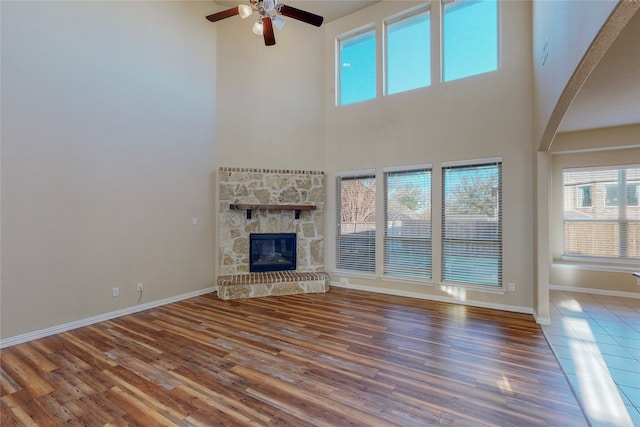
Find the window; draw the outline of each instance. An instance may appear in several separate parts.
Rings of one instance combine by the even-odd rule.
[[[402,15],[386,20],[386,94],[393,94],[430,85],[430,14],[428,9],[421,8]]]
[[[483,161],[478,161],[473,164],[443,164],[442,267],[442,281],[497,286],[502,286],[502,176],[500,159],[491,159]]]
[[[375,98],[376,96],[376,50],[375,31],[368,26],[366,29],[338,39],[339,49],[339,105],[345,105]]]
[[[589,185],[585,185],[587,186],[583,186],[579,187],[579,206],[582,207],[590,207],[592,202],[591,199],[591,186]]]
[[[409,170],[389,171],[384,172],[385,186],[385,223],[384,246],[384,274],[412,278],[431,279],[431,166]]]
[[[564,234],[564,255],[568,257],[587,258],[604,258],[620,260],[640,260],[640,208],[639,204],[640,182],[640,166],[624,166],[620,167],[586,168],[582,169],[567,169],[563,170],[564,203],[563,212]],[[580,195],[586,185],[590,187],[590,201],[588,205],[581,203]]]
[[[444,0],[443,35],[443,81],[449,81],[478,74],[498,70],[498,2],[494,0],[460,0],[456,1]]]
[[[376,182],[374,170],[353,176],[338,176],[336,181],[337,231],[336,265],[337,269],[371,273],[375,273],[375,242],[376,220]]]
[[[621,186],[617,183],[613,184],[609,184],[605,185],[605,189],[606,193],[605,202],[606,206],[620,206],[620,200]],[[627,206],[638,206],[638,191],[639,187],[638,184],[627,183],[626,186],[626,196],[627,194],[626,202]]]

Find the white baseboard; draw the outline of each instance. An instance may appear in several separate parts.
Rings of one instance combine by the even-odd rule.
[[[598,295],[619,297],[640,299],[640,293],[620,291],[596,289],[592,288],[576,287],[560,285],[556,285],[550,284],[549,287],[550,290],[555,290],[572,292],[594,294]]]
[[[332,282],[329,284],[333,287],[366,291],[391,295],[408,297],[462,305],[500,310],[534,315],[532,308],[526,307],[509,305],[469,300],[461,301],[452,297],[448,297],[404,291],[392,289],[366,286],[350,284],[346,284],[342,282]]]
[[[551,319],[548,317],[543,317],[539,316],[535,309],[533,311],[533,315],[535,319],[538,324],[547,326],[551,325]]]
[[[206,294],[216,291],[217,287],[210,287],[204,289],[175,296],[123,309],[60,325],[0,340],[0,349],[14,345],[45,337],[90,325],[96,323],[131,314],[160,306]]]

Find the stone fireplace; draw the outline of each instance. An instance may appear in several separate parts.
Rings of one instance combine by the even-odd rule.
[[[219,197],[218,214],[219,257],[218,262],[218,296],[222,299],[227,299],[309,292],[326,292],[328,288],[328,276],[324,271],[324,172],[313,171],[237,168],[221,167],[218,171],[218,193]],[[276,272],[250,272],[250,234],[273,234],[277,233],[287,234],[296,233],[296,270]]]

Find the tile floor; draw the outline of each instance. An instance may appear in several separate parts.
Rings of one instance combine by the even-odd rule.
[[[551,325],[542,327],[584,409],[593,427],[640,427],[640,299],[626,298],[560,291],[553,290],[550,294]]]

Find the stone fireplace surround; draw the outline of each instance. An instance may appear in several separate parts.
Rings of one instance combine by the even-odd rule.
[[[241,168],[220,167],[218,171],[218,231],[219,241],[218,278],[218,298],[223,299],[249,298],[262,296],[325,292],[329,290],[328,275],[324,271],[324,172],[315,171]],[[297,271],[262,273],[249,273],[249,233],[293,233],[297,233]],[[236,207],[240,206],[253,206],[249,213]],[[292,206],[302,206],[310,209],[295,210]]]

